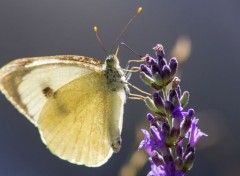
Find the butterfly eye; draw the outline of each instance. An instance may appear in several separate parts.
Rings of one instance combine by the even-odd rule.
[[[106,60],[107,64],[112,64],[114,60],[112,59],[114,58],[109,58]]]

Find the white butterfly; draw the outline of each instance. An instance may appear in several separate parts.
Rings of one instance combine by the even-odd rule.
[[[88,57],[65,55],[63,56],[56,56],[29,58],[18,59],[4,66],[0,71],[0,88],[10,102],[38,128],[42,139],[51,152],[59,157],[72,163],[94,167],[104,164],[111,156],[113,152],[119,152],[121,145],[121,136],[123,116],[123,106],[126,100],[126,94],[128,91],[125,76],[119,65],[116,55],[109,55],[104,64],[99,61]]]
[[[127,82],[128,78],[119,64],[117,56],[118,48],[115,55],[109,55],[103,63],[90,57],[67,55],[17,59],[2,67],[0,71],[0,89],[9,101],[39,129],[42,140],[53,154],[72,163],[92,167],[100,166],[106,162],[114,152],[118,152],[121,147],[121,135],[123,119],[123,107],[128,94],[133,96],[132,99],[144,99],[139,95],[129,93],[128,84],[137,90],[142,91]],[[142,8],[140,7],[135,14],[129,21],[118,37],[115,44],[136,16],[141,12]],[[105,50],[98,36],[96,26],[94,28],[99,42],[103,49]]]

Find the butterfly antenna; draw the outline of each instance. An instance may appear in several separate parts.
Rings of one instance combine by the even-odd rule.
[[[121,37],[125,32],[128,28],[129,26],[136,17],[141,13],[142,9],[142,7],[139,7],[137,11],[134,16],[130,19],[121,32],[118,36],[116,40],[115,41],[115,42],[112,47],[110,51],[110,54],[117,43],[120,39]]]
[[[116,56],[117,56],[119,51],[119,44],[116,50],[115,55]]]
[[[142,57],[142,55],[141,55],[135,51],[126,44],[122,42],[119,44],[124,46],[133,53],[140,57],[141,59]]]
[[[96,26],[93,27],[95,28],[93,28],[96,35],[96,37],[98,41],[101,48],[102,48],[106,55],[107,57],[109,55],[101,41],[99,35],[98,34],[98,30]]]

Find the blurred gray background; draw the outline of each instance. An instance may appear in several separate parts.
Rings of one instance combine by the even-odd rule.
[[[186,51],[185,62],[180,65],[182,90],[189,90],[191,94],[189,107],[194,108],[200,121],[199,127],[210,136],[202,139],[198,146],[196,159],[193,169],[186,175],[225,176],[240,176],[240,127],[240,93],[239,73],[240,59],[240,3],[236,0],[206,0],[196,1],[184,0],[180,1],[144,0],[48,0],[0,0],[0,62],[1,66],[16,58],[66,54],[82,55],[104,60],[105,54],[99,46],[94,33],[92,29],[94,25],[98,25],[100,37],[106,48],[110,49],[117,35],[139,6],[143,6],[143,11],[130,27],[121,40],[143,55],[148,54],[155,56],[151,48],[158,43],[164,44],[168,59],[173,54],[180,55],[173,51],[177,40],[183,36],[187,36],[191,51]],[[128,163],[133,158],[132,154],[137,150],[136,135],[136,129],[143,127],[147,110],[142,102],[129,100],[125,107],[123,130],[122,136],[123,140],[122,150],[118,154],[114,154],[106,164],[98,168],[88,168],[71,164],[52,155],[40,140],[38,130],[19,113],[13,107],[1,94],[0,99],[0,176],[57,176],[118,175],[131,176],[131,167]],[[136,59],[137,57],[124,48],[120,48],[119,58],[123,67],[129,59]],[[151,168],[143,159],[137,159],[136,163],[140,161],[136,175],[145,176]],[[140,81],[138,74],[134,74],[130,82],[147,91],[146,86]]]

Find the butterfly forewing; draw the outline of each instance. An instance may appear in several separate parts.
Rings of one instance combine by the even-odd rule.
[[[19,59],[9,63],[1,69],[0,76],[0,86],[1,90],[6,96],[20,112],[26,116],[31,122],[37,125],[37,121],[41,110],[43,106],[47,101],[47,97],[44,90],[48,89],[53,92],[69,82],[83,75],[90,73],[94,71],[101,71],[101,67],[102,63],[94,59],[81,56],[49,56],[47,57],[39,57],[33,58]]]

